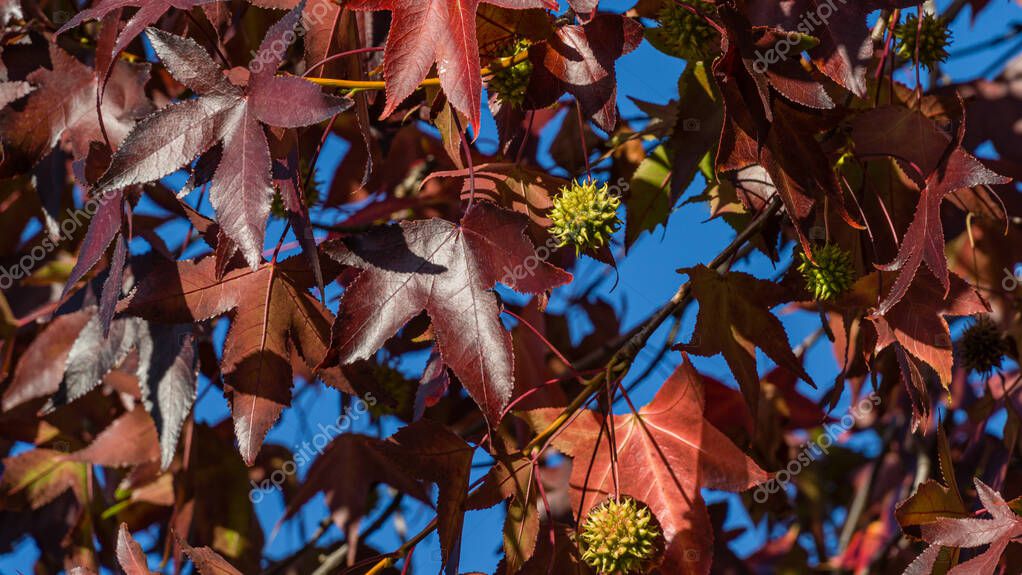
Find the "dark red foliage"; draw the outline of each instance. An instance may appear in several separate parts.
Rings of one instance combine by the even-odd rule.
[[[238,575],[459,573],[480,555],[479,512],[502,518],[496,575],[765,573],[1010,574],[1022,572],[1022,277],[1022,203],[1014,182],[1022,176],[1019,58],[995,78],[954,78],[936,61],[927,73],[906,53],[911,13],[934,4],[903,0],[639,0],[631,7],[581,0],[501,0],[0,0],[0,566],[31,539],[39,556],[11,572]],[[593,539],[621,527],[607,510],[631,506],[650,537],[629,570],[610,554],[629,543]],[[630,67],[644,58],[678,81],[676,93],[639,95],[622,116],[619,95],[653,67]],[[976,16],[993,2],[935,2],[959,35],[964,5]],[[283,530],[307,538],[281,554],[266,548]],[[734,233],[714,247],[709,231],[693,208]],[[653,302],[663,280],[674,277],[674,296]],[[1018,31],[994,39],[978,38],[997,49]],[[268,509],[285,509],[266,530]]]

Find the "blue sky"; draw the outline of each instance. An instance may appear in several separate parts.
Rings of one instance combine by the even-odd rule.
[[[719,221],[702,222],[708,217],[705,204],[678,207],[671,216],[668,226],[642,237],[619,264],[618,283],[612,292],[614,277],[603,264],[584,259],[575,273],[580,285],[597,276],[605,277],[596,294],[612,303],[622,316],[624,330],[639,323],[671,296],[684,278],[674,271],[678,268],[707,262],[734,236],[731,228]],[[640,115],[627,96],[663,104],[677,96],[677,81],[685,62],[663,55],[644,42],[640,48],[618,61],[617,74],[622,118]],[[267,441],[291,447],[309,439],[318,424],[329,424],[337,418],[340,395],[325,386],[302,394],[297,387],[294,392],[301,395],[270,434]],[[466,516],[461,571],[493,572],[499,557],[502,515],[497,509],[470,513]],[[957,49],[983,42],[1010,29],[1012,22],[1022,20],[1022,12],[1012,0],[994,0],[971,28],[969,9],[953,25]],[[266,553],[272,558],[282,557],[301,546],[327,511],[321,497],[308,504],[298,518],[283,525],[276,537],[267,543]],[[836,371],[829,346],[825,342],[813,347],[806,356],[808,371],[822,387],[814,391],[803,384],[805,394],[816,399],[827,391]],[[1002,51],[984,51],[949,61],[944,71],[955,81],[969,80],[986,68]],[[678,361],[677,355],[668,355],[655,369],[653,375],[630,395],[638,406],[647,402]],[[15,553],[0,557],[0,573],[30,572],[36,553],[33,543],[25,541]],[[414,553],[415,573],[439,573],[439,548],[435,535],[425,540]],[[196,419],[213,422],[229,416],[224,398],[214,389],[196,406]],[[325,183],[349,147],[346,142],[331,138],[317,167],[320,181]],[[819,326],[814,313],[782,316],[793,346]],[[260,521],[268,534],[282,515],[283,504],[279,494],[269,494],[256,505]],[[755,526],[733,544],[740,554],[747,554],[762,545],[771,534]],[[733,385],[726,363],[719,358],[694,358],[697,368]],[[662,327],[633,366],[630,378],[642,373],[667,334]],[[413,534],[433,517],[427,508],[405,506],[407,533]],[[756,256],[738,268],[767,279],[779,271],[764,257]],[[369,542],[384,551],[396,548],[401,541],[391,528],[382,529]],[[731,505],[728,527],[746,526],[750,523],[741,506]],[[686,341],[693,328],[697,306],[692,305],[684,317],[681,338]],[[492,121],[486,118],[479,140],[482,147],[495,140]],[[162,233],[176,246],[184,227],[171,225]],[[278,222],[271,225],[267,235],[268,248],[273,246],[282,228]],[[631,2],[603,1],[602,10],[625,10]],[[403,366],[411,373],[421,370],[422,357]],[[131,247],[136,251],[148,251],[148,245],[137,239]],[[686,196],[702,190],[702,180],[698,177]],[[548,145],[554,132],[552,128],[541,137],[541,147]],[[323,540],[324,544],[340,538],[333,528]],[[151,534],[138,537],[146,548],[154,542]],[[705,492],[710,503],[728,496]],[[396,425],[389,421],[383,425],[384,434],[395,431]],[[227,323],[220,321],[217,340],[221,342]],[[355,423],[355,430],[367,430],[366,418]],[[840,415],[847,409],[847,398],[835,410]],[[770,364],[762,357],[761,370],[767,370]],[[911,82],[913,78],[906,75],[899,79]],[[210,384],[202,380],[199,391]],[[556,295],[552,307],[559,309]],[[298,470],[302,477],[307,469]]]

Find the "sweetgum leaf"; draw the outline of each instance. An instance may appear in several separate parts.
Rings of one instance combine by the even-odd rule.
[[[729,272],[722,274],[701,265],[697,267],[678,270],[690,275],[692,295],[700,305],[692,342],[677,346],[689,352],[703,356],[723,355],[741,388],[751,413],[758,413],[759,381],[755,350],[758,347],[777,364],[812,385],[811,379],[791,349],[787,335],[780,321],[769,310],[790,299],[784,287],[769,281],[761,280],[742,272]]]
[[[13,379],[4,392],[2,403],[3,411],[9,411],[15,407],[33,399],[48,396],[58,391],[63,377],[67,358],[80,333],[93,315],[93,311],[89,308],[54,318],[32,342],[19,358]]]
[[[539,109],[554,103],[565,92],[572,94],[579,102],[584,116],[589,117],[604,131],[611,132],[617,121],[615,61],[638,47],[642,40],[642,25],[633,20],[616,14],[599,14],[585,24],[563,26],[557,29],[555,35],[545,42],[535,45],[529,52],[533,70],[525,99],[529,107]]]
[[[526,217],[502,210],[486,202],[479,202],[465,215],[460,225],[438,219],[410,221],[373,229],[367,233],[326,244],[322,249],[339,263],[363,270],[345,292],[333,330],[327,365],[346,364],[369,357],[410,320],[424,310],[429,315],[442,359],[454,371],[493,426],[498,422],[514,388],[513,359],[509,335],[500,322],[498,301],[491,289],[498,281],[522,293],[540,293],[571,281],[570,274],[536,258],[532,243],[525,237]]]
[[[307,291],[316,281],[298,255],[276,264],[264,264],[255,270],[247,269],[231,269],[222,278],[217,274],[215,258],[206,257],[196,261],[181,261],[163,265],[144,277],[136,290],[120,307],[127,315],[140,316],[155,323],[192,323],[233,311],[232,324],[225,343],[222,367],[241,453],[247,465],[253,463],[265,436],[290,400],[292,380],[291,352],[296,345],[309,367],[318,365],[326,353],[332,314]],[[352,392],[345,381],[334,369],[332,373],[320,373],[329,383]],[[173,412],[180,415],[183,405],[179,390],[171,393],[180,407]]]
[[[465,441],[442,425],[426,419],[420,420],[401,429],[378,448],[408,473],[425,481],[437,484],[439,491],[437,509],[438,530],[446,575],[457,575],[460,556],[461,534],[474,450]]]
[[[175,453],[180,432],[196,398],[196,349],[191,324],[167,325],[154,323],[147,326],[149,337],[141,338],[138,345],[139,362],[137,372],[143,405],[152,416],[159,434],[161,467],[165,469],[169,466]]]
[[[298,24],[302,9],[300,5],[271,27],[247,70],[234,70],[240,86],[229,82],[205,50],[192,40],[151,28],[146,33],[154,49],[173,76],[199,94],[199,98],[170,105],[139,123],[114,155],[109,168],[97,184],[97,189],[117,189],[162,178],[189,163],[219,142],[223,142],[222,156],[212,178],[210,199],[222,229],[238,246],[253,271],[259,266],[266,222],[273,194],[270,152],[262,124],[290,128],[309,125],[326,119],[350,106],[351,101],[322,94],[318,87],[300,78],[274,75],[288,44],[281,39]]]
[[[884,315],[877,314],[869,317],[876,328],[878,336],[877,351],[897,342],[911,355],[932,367],[945,387],[950,387],[952,379],[953,353],[951,333],[946,317],[975,315],[989,311],[989,306],[979,293],[957,274],[951,273],[949,277],[949,289],[946,293],[934,282],[916,281],[909,286],[905,295]],[[882,280],[879,272],[860,280],[861,286],[870,286],[874,294],[879,285],[890,285],[889,277]],[[890,290],[898,289],[896,283]]]
[[[35,510],[49,503],[68,490],[72,491],[78,501],[85,501],[87,482],[87,466],[81,463],[69,460],[66,453],[54,450],[38,448],[15,456],[3,458],[3,474],[0,478],[0,492],[8,502],[14,496],[24,499],[30,508]]]
[[[866,19],[869,14],[875,10],[911,7],[917,4],[911,0],[867,0],[837,4],[828,0],[791,0],[784,2],[775,2],[768,0],[757,0],[749,3],[749,13],[753,23],[778,27],[791,31],[808,29],[808,33],[819,40],[819,44],[807,50],[818,69],[837,83],[860,97],[864,97],[867,92],[867,71],[873,61],[874,49]],[[815,26],[806,17],[811,13],[822,25]],[[825,14],[820,10],[823,5],[829,6]]]
[[[104,337],[102,323],[98,315],[92,316],[80,332],[67,357],[63,380],[58,390],[42,409],[44,413],[68,404],[83,396],[101,383],[104,376],[121,364],[136,345],[140,335],[140,330],[145,330],[144,322],[135,318],[129,318],[113,323],[108,334]]]
[[[72,460],[85,462],[106,467],[126,467],[157,461],[160,456],[158,436],[152,420],[140,405],[120,416],[96,436],[95,440],[83,449],[70,455]]]
[[[995,173],[953,141],[931,121],[916,111],[901,106],[890,106],[869,111],[858,117],[853,124],[853,136],[858,154],[886,155],[911,162],[911,166],[906,170],[923,185],[913,219],[901,242],[898,253],[894,260],[882,268],[886,270],[900,270],[893,287],[881,303],[879,310],[880,315],[888,313],[908,292],[915,280],[920,267],[923,263],[939,281],[946,297],[951,288],[944,248],[945,239],[940,210],[944,198],[961,189],[984,185],[1005,184],[1011,180]],[[875,129],[879,124],[886,127],[881,133]]]
[[[381,117],[389,116],[414,91],[436,63],[442,89],[452,105],[468,117],[475,133],[479,134],[481,111],[481,87],[479,51],[476,39],[476,11],[482,0],[455,1],[451,0],[350,0],[344,5],[351,10],[389,10],[392,14],[391,27],[384,51],[384,76],[386,83],[386,104]],[[486,0],[489,4],[512,9],[545,8],[556,9],[556,4],[548,0]]]
[[[242,575],[242,573],[232,566],[228,561],[215,551],[209,547],[204,547],[194,548],[180,540],[178,543],[183,549],[185,554],[190,558],[201,575]]]
[[[375,484],[385,483],[423,502],[431,502],[428,492],[424,486],[379,449],[383,440],[359,434],[346,433],[338,436],[325,448],[313,445],[317,451],[322,450],[312,463],[307,476],[301,487],[287,506],[284,516],[285,520],[296,515],[302,507],[318,493],[322,492],[334,522],[343,532],[348,533],[370,510],[370,497]],[[303,448],[295,458],[301,457],[303,461],[312,456],[312,448],[306,453]]]
[[[76,159],[84,158],[88,154],[90,142],[104,141],[96,108],[97,79],[93,71],[53,43],[50,47],[50,59],[54,69],[38,68],[28,75],[28,81],[36,87],[26,100],[24,109],[4,108],[0,114],[0,136],[5,144],[5,168],[26,169],[38,163],[58,143],[72,152]],[[119,62],[114,67],[102,105],[104,124],[112,145],[117,145],[126,137],[136,120],[151,111],[151,105],[144,92],[144,86],[149,78],[149,66]]]
[[[960,547],[971,548],[988,545],[987,549],[982,553],[948,571],[948,575],[979,575],[996,572],[1002,554],[1011,542],[1022,540],[1022,518],[1015,514],[999,493],[982,482],[979,478],[974,478],[977,493],[985,511],[990,515],[990,519],[942,517],[922,526],[922,538],[932,545],[905,571],[907,575],[922,575],[930,573],[940,547]]]
[[[57,35],[61,34],[90,20],[100,20],[117,10],[134,7],[139,8],[125,25],[117,37],[110,56],[115,57],[149,26],[154,24],[168,11],[173,8],[188,11],[194,7],[218,1],[219,0],[100,0],[93,6],[78,12],[59,29]]]
[[[709,573],[714,534],[700,488],[742,491],[769,480],[768,474],[703,417],[705,403],[700,376],[685,356],[681,365],[661,387],[651,402],[636,413],[612,416],[616,440],[616,460],[620,494],[631,496],[647,504],[658,519],[667,543],[664,573]],[[611,453],[605,433],[601,435],[604,417],[600,413],[586,410],[553,439],[553,445],[574,459],[570,481],[572,504],[579,518],[584,518],[590,509],[615,493]],[[560,408],[547,408],[525,413],[533,425],[544,425],[559,415]]]
[[[506,209],[525,214],[529,219],[529,236],[537,244],[550,236],[544,232],[552,223],[547,215],[553,204],[551,198],[558,193],[561,188],[568,185],[567,181],[524,166],[506,163],[493,163],[473,166],[472,174],[475,179],[475,191],[477,199],[488,199]],[[471,198],[471,188],[469,180],[469,169],[433,172],[424,180],[423,185],[433,178],[458,178],[463,180],[461,195],[464,201]]]
[[[140,545],[131,535],[126,523],[122,523],[119,527],[116,548],[116,553],[118,562],[127,575],[151,575],[152,573],[148,568],[146,556]]]

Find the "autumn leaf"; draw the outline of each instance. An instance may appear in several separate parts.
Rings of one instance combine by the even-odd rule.
[[[397,465],[413,476],[438,485],[437,522],[443,561],[447,575],[457,575],[460,557],[461,535],[474,449],[458,436],[442,425],[426,419],[422,419],[393,434],[379,449]]]
[[[13,497],[23,498],[31,509],[36,510],[49,503],[67,490],[71,490],[79,501],[84,501],[87,484],[87,466],[83,464],[69,459],[66,453],[49,449],[37,448],[18,455],[3,459],[3,474],[0,478],[0,491],[8,501]]]
[[[96,185],[97,190],[118,189],[163,178],[187,164],[219,142],[223,142],[222,156],[213,176],[210,196],[220,227],[236,242],[253,271],[262,260],[263,236],[273,194],[270,152],[262,124],[286,128],[294,128],[318,123],[347,108],[352,102],[323,94],[316,85],[297,77],[274,75],[288,46],[282,39],[296,27],[301,15],[300,7],[296,7],[270,29],[248,68],[235,68],[226,76],[204,49],[192,40],[152,28],[148,29],[147,36],[157,54],[174,77],[198,94],[198,98],[175,103],[144,119],[134,128],[114,155],[109,168]]]
[[[759,348],[777,364],[814,386],[813,382],[791,349],[787,335],[781,323],[769,310],[790,299],[786,291],[781,285],[758,279],[743,272],[727,272],[722,274],[701,265],[697,267],[678,270],[689,275],[691,280],[691,293],[700,306],[693,338],[688,344],[682,344],[676,347],[694,354],[709,357],[719,353],[723,355],[739,384],[751,413],[758,413],[759,383],[755,349]]]
[[[114,57],[127,47],[131,42],[148,27],[158,22],[163,15],[173,8],[189,11],[194,7],[215,2],[220,0],[98,0],[92,7],[79,11],[57,31],[58,36],[90,20],[101,20],[113,12],[128,8],[139,8],[127,22],[118,35],[110,56]]]
[[[911,162],[908,171],[922,186],[914,217],[902,240],[896,258],[882,269],[899,272],[893,287],[880,305],[879,314],[885,315],[906,295],[913,283],[920,267],[923,263],[939,281],[946,297],[951,288],[944,248],[944,232],[940,214],[941,204],[946,196],[961,189],[984,185],[1005,184],[1011,180],[993,172],[954,142],[930,120],[915,111],[902,107],[890,106],[869,111],[859,116],[853,125],[853,137],[858,155],[884,155]],[[881,134],[874,129],[877,125],[887,126]]]
[[[292,379],[291,351],[296,345],[310,368],[316,366],[324,355],[329,339],[330,312],[307,291],[316,281],[299,255],[275,264],[267,263],[256,269],[233,269],[219,279],[213,257],[166,264],[143,278],[138,287],[120,307],[125,314],[141,317],[156,323],[190,323],[232,312],[232,325],[224,346],[223,371],[240,450],[247,464],[252,464],[265,436],[290,400]],[[350,392],[343,377],[335,371],[324,375],[328,382]],[[169,397],[181,398],[181,389],[165,390]],[[171,368],[181,360],[165,359]]]
[[[492,287],[498,281],[522,293],[540,293],[570,282],[571,275],[535,257],[533,245],[525,236],[526,218],[497,208],[486,202],[477,203],[464,217],[460,225],[437,219],[403,222],[323,245],[323,250],[340,264],[363,270],[344,293],[333,330],[330,354],[325,365],[346,364],[369,357],[405,324],[424,309],[430,317],[442,359],[459,378],[492,425],[497,424],[514,388],[513,361],[510,338],[499,318],[500,310]]]
[[[906,570],[904,575],[927,575],[931,572],[941,547],[972,548],[988,545],[985,551],[969,560],[954,567],[948,571],[948,575],[981,575],[995,572],[1004,551],[1012,541],[1022,542],[1022,518],[1015,514],[999,493],[982,482],[979,478],[975,478],[976,491],[984,509],[989,515],[990,519],[943,517],[922,526],[922,538],[931,544]]]
[[[26,78],[35,88],[26,100],[22,111],[10,106],[0,111],[0,137],[5,144],[6,156],[4,163],[5,170],[31,167],[38,163],[57,144],[73,153],[76,159],[86,158],[92,141],[104,142],[96,106],[97,77],[92,70],[55,44],[50,46],[50,59],[53,69],[38,68]],[[152,107],[143,89],[149,78],[149,66],[119,62],[114,66],[101,108],[106,133],[112,144],[117,145],[125,139],[137,120],[150,112]]]
[[[916,281],[912,283],[905,295],[885,315],[875,314],[869,317],[878,334],[876,345],[877,352],[896,343],[917,359],[927,364],[935,371],[944,387],[949,387],[952,379],[953,355],[951,332],[946,317],[973,315],[988,312],[989,306],[978,292],[957,274],[951,273],[949,277],[949,290],[946,294],[939,286],[931,282]],[[880,285],[890,285],[889,277],[885,282],[878,272],[862,279],[856,289],[871,289],[874,294]],[[896,283],[890,290],[898,289]]]
[[[471,0],[463,3],[450,0],[349,0],[344,6],[354,10],[387,10],[391,12],[391,26],[384,52],[384,76],[386,83],[386,104],[381,117],[390,116],[409,95],[415,91],[435,62],[441,86],[447,98],[456,109],[468,117],[475,133],[479,134],[482,87],[478,46],[476,42],[476,12],[481,0]],[[548,8],[556,10],[556,5],[548,0],[485,0],[490,4],[511,9]]]
[[[538,244],[550,235],[544,231],[552,225],[547,213],[552,207],[552,196],[557,194],[561,188],[567,185],[567,181],[527,167],[514,164],[496,163],[476,165],[471,169],[432,172],[423,182],[423,186],[432,178],[457,178],[463,180],[462,199],[469,200],[471,195],[470,173],[474,180],[476,198],[489,200],[506,209],[526,215],[529,219],[529,237]]]
[[[95,440],[85,448],[70,455],[70,460],[85,462],[108,467],[127,467],[156,461],[160,455],[158,436],[152,420],[140,405],[116,419],[105,429],[97,435]]]
[[[243,575],[219,554],[209,547],[194,548],[179,539],[178,543],[183,549],[185,554],[191,559],[200,575]]]
[[[784,4],[765,1],[752,2],[750,6],[750,16],[754,24],[774,26],[791,31],[802,30],[798,24],[819,21],[820,25],[813,27],[809,33],[820,42],[807,50],[817,68],[835,82],[859,97],[865,97],[867,90],[867,72],[874,59],[873,39],[867,26],[867,17],[871,12],[881,9],[907,8],[916,5],[910,0],[867,0],[851,3],[844,2],[839,6],[825,0],[795,0]],[[815,20],[807,20],[812,15]]]
[[[148,568],[146,556],[141,547],[134,539],[131,535],[126,523],[122,523],[118,530],[116,553],[118,561],[121,566],[127,575],[151,575],[152,573]]]
[[[648,505],[662,526],[667,545],[664,573],[709,573],[712,554],[712,529],[706,507],[699,490],[703,488],[742,491],[769,480],[769,475],[704,418],[704,398],[700,376],[685,356],[681,365],[663,385],[651,402],[636,413],[613,416],[619,486],[616,491],[607,432],[601,432],[603,415],[586,410],[553,441],[553,445],[573,458],[570,482],[573,508],[583,518],[593,506],[616,493],[632,496]],[[525,414],[533,424],[554,420],[560,409],[542,409]]]
[[[590,117],[603,130],[611,133],[617,122],[617,108],[616,101],[617,87],[615,67],[616,60],[636,49],[642,41],[642,26],[633,20],[616,14],[599,14],[582,25],[568,25],[558,28],[553,37],[529,50],[533,70],[525,98],[530,108],[539,109],[552,104],[565,92],[572,94],[578,100],[584,117]]]
[[[339,529],[348,534],[362,517],[369,513],[372,490],[378,483],[385,483],[424,502],[430,502],[427,491],[422,484],[407,473],[402,466],[381,451],[382,440],[359,434],[346,433],[338,436],[325,447],[313,444],[311,448],[304,447],[296,456],[296,463],[305,463],[316,452],[317,457],[309,469],[308,474],[300,489],[288,504],[283,520],[292,517],[318,493],[323,493],[332,518]]]
[[[56,317],[32,342],[19,359],[12,381],[3,394],[3,411],[8,411],[30,400],[51,395],[57,391],[64,376],[65,366],[69,354],[80,333],[93,315],[92,310],[80,310],[72,313]]]

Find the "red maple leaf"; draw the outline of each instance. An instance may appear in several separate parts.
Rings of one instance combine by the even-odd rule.
[[[534,65],[525,99],[527,106],[537,109],[551,105],[565,92],[572,94],[578,100],[584,116],[589,117],[602,129],[609,132],[613,130],[617,120],[615,60],[637,48],[642,40],[642,26],[633,20],[616,14],[599,14],[584,25],[569,25],[558,28],[550,39],[530,48],[530,59]]]
[[[979,498],[990,519],[942,517],[921,526],[922,538],[931,545],[905,570],[904,575],[927,575],[931,573],[942,547],[971,548],[988,545],[987,549],[982,553],[948,571],[948,575],[984,575],[996,572],[1002,554],[1012,541],[1022,542],[1022,518],[1015,514],[1003,497],[976,477],[975,484]]]
[[[349,0],[344,6],[354,10],[387,10],[392,12],[391,26],[384,52],[384,77],[386,81],[386,104],[381,117],[387,117],[410,95],[415,91],[435,62],[442,89],[452,105],[468,117],[475,132],[479,133],[481,110],[481,83],[479,54],[476,36],[476,12],[481,0],[456,1],[452,0]],[[557,9],[556,3],[548,0],[485,0],[490,4],[511,9],[548,8]]]
[[[769,480],[768,474],[703,417],[705,401],[700,376],[685,356],[681,365],[661,387],[654,399],[636,413],[613,416],[619,494],[631,496],[647,504],[660,522],[667,543],[665,563],[662,567],[665,573],[708,573],[712,556],[712,528],[705,504],[700,493],[701,488],[742,491]],[[615,493],[615,482],[607,433],[601,433],[603,416],[594,411],[585,411],[553,440],[553,445],[573,458],[570,482],[573,507],[580,518],[594,506]],[[534,423],[552,421],[560,412],[560,408],[539,409],[526,414]]]
[[[953,141],[933,122],[918,112],[901,106],[891,106],[868,111],[857,118],[853,125],[853,137],[858,155],[886,155],[909,164],[905,171],[921,185],[920,196],[913,219],[902,241],[896,258],[881,269],[900,272],[893,286],[879,307],[879,314],[885,315],[906,295],[923,262],[940,282],[945,297],[951,288],[946,258],[944,254],[944,233],[940,215],[941,204],[946,196],[961,189],[984,185],[1005,184],[1011,180],[992,172],[973,156],[961,148],[958,141]],[[884,130],[877,130],[876,126],[884,126]]]

